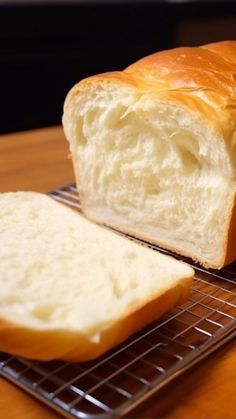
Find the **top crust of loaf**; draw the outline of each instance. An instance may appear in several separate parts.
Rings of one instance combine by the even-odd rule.
[[[206,119],[223,138],[229,150],[234,168],[234,176],[236,171],[236,41],[224,41],[197,47],[184,47],[158,52],[141,59],[120,72],[116,71],[93,76],[83,80],[76,84],[67,95],[64,106],[65,114],[74,105],[80,92],[85,91],[96,83],[104,83],[118,86],[122,83],[127,86],[135,87],[139,95],[149,94],[167,100],[179,102],[201,117]]]

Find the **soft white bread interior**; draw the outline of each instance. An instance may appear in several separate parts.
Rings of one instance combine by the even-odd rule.
[[[235,202],[236,180],[236,40],[197,47],[179,48],[154,54],[139,61],[121,72],[113,72],[99,75],[83,80],[72,88],[65,101],[63,121],[65,133],[70,143],[76,178],[84,213],[92,219],[192,258],[207,267],[219,268],[236,259],[236,206]]]
[[[88,221],[80,214],[44,195],[31,192],[0,193],[0,350],[27,357],[41,360],[60,359],[81,361],[94,358],[126,339],[127,337],[187,298],[194,274],[193,269],[186,264],[131,241],[105,228]]]

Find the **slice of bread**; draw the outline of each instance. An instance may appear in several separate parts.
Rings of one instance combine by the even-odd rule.
[[[65,133],[70,143],[78,189],[80,191],[82,210],[89,218],[191,258],[208,268],[220,268],[236,259],[236,58],[236,40],[197,47],[179,48],[160,52],[144,58],[120,72],[112,72],[91,77],[81,81],[72,88],[65,101],[63,121]]]
[[[127,337],[187,298],[194,274],[191,267],[170,257],[133,242],[105,228],[86,220],[82,215],[44,195],[32,192],[5,193],[0,195],[0,350],[22,356],[41,360],[60,359],[81,361],[94,358],[126,339]]]

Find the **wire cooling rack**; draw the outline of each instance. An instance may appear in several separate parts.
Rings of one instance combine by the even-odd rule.
[[[0,353],[0,373],[13,382],[52,407],[67,417],[99,419],[120,417],[126,414],[152,394],[230,339],[236,335],[236,262],[219,271],[215,270],[208,271],[194,264],[196,275],[188,301],[170,312],[135,335],[124,343],[97,360],[92,362],[80,363],[67,363],[59,361],[47,362],[38,362],[10,356],[4,353]],[[79,210],[80,203],[76,188],[72,185],[55,191],[49,195],[53,198]],[[148,244],[153,249],[159,248]]]

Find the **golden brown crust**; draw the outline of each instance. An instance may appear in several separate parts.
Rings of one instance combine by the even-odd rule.
[[[219,55],[225,61],[227,61],[236,65],[236,41],[220,41],[222,42],[211,43],[201,47],[204,48]]]
[[[137,95],[148,94],[164,100],[179,103],[200,116],[218,133],[222,135],[233,156],[236,152],[236,55],[236,41],[226,41],[206,45],[199,47],[184,47],[158,52],[143,58],[120,72],[116,71],[93,76],[83,80],[74,86],[68,94],[64,106],[65,110],[73,106],[74,102],[81,91],[87,90],[89,86],[103,82],[113,85],[120,83],[131,86],[137,90]],[[236,166],[236,158],[232,156],[235,164]]]
[[[222,266],[224,266],[232,262],[236,259],[236,191],[234,194],[234,198],[232,202],[232,206],[229,211],[227,222],[228,226],[225,233],[225,257],[223,261]]]
[[[223,132],[226,143],[236,152],[234,136],[236,127],[236,41],[226,41],[207,45],[200,47],[184,47],[156,53],[140,60],[129,67],[125,71],[132,75],[141,79],[153,82],[155,91],[160,89],[169,93],[175,92],[183,105],[187,106],[195,112],[197,112],[210,123],[219,133]],[[200,104],[204,104],[203,109]],[[186,100],[192,98],[195,100]],[[206,108],[208,111],[206,115]]]
[[[210,46],[196,47],[184,47],[156,53],[140,60],[127,68],[124,72],[144,80],[152,81],[161,88],[169,90],[174,90],[192,93],[196,93],[200,90],[204,98],[211,97],[211,93],[216,93],[216,95],[212,96],[213,102],[219,103],[219,97],[223,96],[227,97],[231,96],[235,98],[235,90],[236,84],[235,75],[236,65],[234,61],[234,55],[227,54],[227,60],[221,55],[226,51],[226,46],[230,45],[230,49],[236,54],[236,41],[231,41],[231,43],[218,43]]]
[[[88,336],[75,332],[67,330],[44,330],[42,331],[21,326],[0,318],[0,350],[16,355],[32,359],[44,360],[61,359],[71,361],[85,361],[96,358],[101,355],[109,349],[122,342],[135,332],[141,329],[152,321],[158,318],[165,312],[170,309],[176,304],[180,304],[186,300],[192,281],[192,277],[184,279],[175,287],[166,291],[166,293],[148,302],[142,307],[133,311],[129,310],[129,312],[102,331],[100,339],[98,343],[93,342]]]

